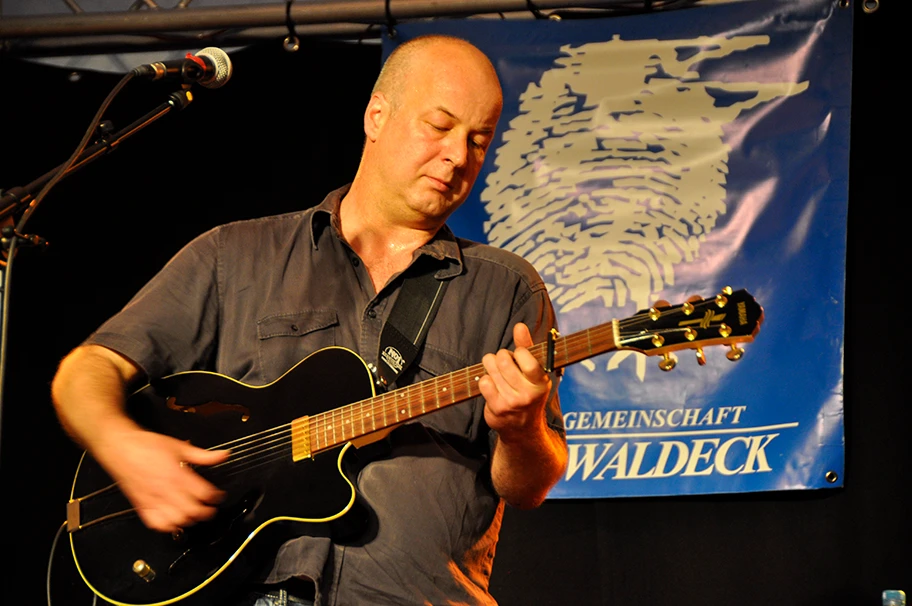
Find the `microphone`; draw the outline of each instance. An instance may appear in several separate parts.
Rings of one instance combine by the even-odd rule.
[[[232,74],[232,65],[227,53],[216,47],[207,47],[194,54],[188,53],[185,58],[147,64],[135,68],[130,72],[136,77],[144,77],[152,80],[169,79],[180,79],[184,82],[191,83],[197,83],[208,88],[218,88],[224,85],[230,78]]]

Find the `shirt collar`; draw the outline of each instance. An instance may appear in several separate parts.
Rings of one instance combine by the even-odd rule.
[[[439,279],[449,278],[459,274],[462,270],[463,259],[458,240],[448,226],[444,225],[435,235],[432,240],[418,249],[413,256],[412,264],[420,257],[424,255],[430,256],[440,261],[449,260],[435,275]],[[342,199],[349,190],[351,183],[329,193],[320,204],[316,206],[311,217],[311,236],[313,249],[317,251],[319,241],[325,232],[327,226],[332,226],[332,235],[339,240],[343,241],[339,227],[339,210]]]

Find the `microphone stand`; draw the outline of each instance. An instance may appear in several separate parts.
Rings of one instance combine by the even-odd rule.
[[[189,90],[181,90],[173,93],[169,96],[169,100],[121,130],[115,133],[108,139],[108,133],[106,129],[102,129],[102,139],[94,145],[87,148],[62,176],[66,176],[93,161],[99,157],[113,151],[121,142],[168,113],[175,108],[182,110],[194,99]],[[63,163],[25,186],[12,188],[4,192],[0,198],[0,221],[28,205],[34,198],[35,194],[57,174],[67,163]]]
[[[0,225],[7,224],[3,227],[0,242],[0,436],[2,436],[2,420],[7,347],[8,310],[10,297],[11,271],[18,246],[46,247],[48,242],[39,236],[20,233],[26,221],[41,200],[35,196],[53,179],[59,180],[104,155],[116,149],[121,142],[175,109],[182,110],[193,100],[188,84],[182,89],[171,94],[167,101],[121,130],[109,135],[109,128],[101,127],[102,138],[93,145],[86,148],[74,161],[61,164],[25,186],[12,188],[0,194]],[[12,219],[14,214],[23,208],[26,212],[17,225]],[[3,264],[3,253],[7,259]]]

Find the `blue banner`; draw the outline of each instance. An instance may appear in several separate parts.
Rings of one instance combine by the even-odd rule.
[[[471,196],[449,222],[458,235],[514,251],[532,262],[548,285],[563,336],[631,316],[663,299],[675,306],[695,296],[711,299],[728,286],[748,291],[764,309],[763,325],[738,362],[728,361],[723,338],[701,350],[676,350],[677,365],[666,373],[656,362],[663,359],[627,350],[596,355],[566,368],[560,390],[570,456],[568,471],[549,497],[572,498],[721,493],[836,487],[844,483],[843,342],[852,32],[852,11],[835,0],[738,2],[641,15],[580,20],[453,20],[399,25],[396,44],[425,33],[445,33],[468,39],[488,54],[500,74],[506,102],[498,133]],[[697,330],[710,326],[712,312],[691,321]],[[385,55],[394,46],[385,38]]]

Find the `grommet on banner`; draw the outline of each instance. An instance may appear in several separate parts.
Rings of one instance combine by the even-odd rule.
[[[864,12],[869,14],[874,12],[878,9],[880,4],[879,0],[862,0],[862,7]]]
[[[289,33],[283,41],[283,48],[288,52],[296,52],[300,47],[300,43],[296,33],[294,22],[291,15],[291,8],[294,0],[288,0],[286,3],[286,25]]]
[[[390,6],[391,0],[384,0],[385,13],[386,17],[387,33],[390,39],[394,39],[397,35],[397,32],[395,28],[396,21],[392,15]]]

